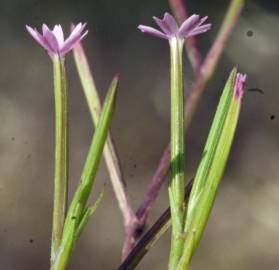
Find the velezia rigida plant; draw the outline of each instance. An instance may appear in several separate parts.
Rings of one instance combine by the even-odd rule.
[[[55,132],[55,157],[54,180],[54,195],[53,218],[53,223],[51,253],[51,259],[53,262],[61,243],[67,205],[68,183],[68,147],[68,98],[65,65],[65,55],[89,32],[87,31],[83,32],[86,24],[79,23],[72,32],[68,39],[64,40],[64,34],[61,25],[55,25],[52,31],[49,29],[47,25],[43,24],[42,29],[42,34],[29,26],[26,26],[27,30],[32,36],[47,52],[53,63],[54,90],[55,100],[55,120],[56,125]]]
[[[169,269],[175,269],[177,266],[182,253],[184,241],[184,229],[186,210],[184,199],[185,192],[184,191],[185,184],[184,163],[185,150],[184,143],[184,89],[183,85],[184,79],[183,61],[184,43],[186,38],[206,32],[211,28],[211,24],[203,24],[207,19],[207,17],[200,18],[200,15],[193,15],[183,22],[183,23],[179,28],[173,16],[166,12],[162,20],[155,17],[153,18],[163,32],[157,30],[151,27],[140,25],[139,28],[141,31],[157,37],[166,39],[169,41],[170,49],[170,72],[171,84],[170,88],[171,96],[171,179],[169,187],[169,200],[171,209],[172,225],[172,233],[171,252],[169,265]]]
[[[46,50],[53,62],[54,77],[55,109],[55,120],[56,125],[55,132],[55,155],[54,190],[53,219],[51,249],[51,270],[64,270],[67,266],[74,246],[84,227],[98,206],[102,197],[102,193],[94,206],[88,207],[87,202],[93,186],[97,170],[108,131],[114,109],[116,92],[118,83],[118,76],[114,78],[109,89],[104,105],[88,154],[81,177],[79,184],[67,211],[68,181],[68,150],[69,146],[68,139],[68,100],[65,68],[64,61],[65,54],[69,52],[88,32],[84,30],[86,25],[79,23],[72,31],[68,39],[64,40],[64,36],[63,31],[60,25],[56,25],[52,31],[44,24],[42,28],[42,36],[36,29],[26,26],[28,31],[39,44]]]
[[[193,183],[193,187],[187,207],[184,200],[185,195],[184,156],[184,91],[183,86],[184,76],[182,59],[184,42],[186,38],[206,32],[211,28],[211,24],[202,24],[206,21],[207,17],[201,18],[197,15],[193,15],[183,22],[179,28],[173,17],[166,12],[162,21],[154,16],[154,19],[163,32],[157,30],[148,26],[140,25],[139,28],[142,32],[161,38],[168,39],[170,45],[171,111],[171,177],[169,185],[169,200],[171,213],[172,235],[170,256],[169,263],[169,270],[180,269],[178,270],[188,269],[191,258],[198,244],[205,226],[216,195],[217,188],[222,176],[229,153],[238,117],[246,76],[233,71],[229,79],[220,102],[204,152],[201,163]]]
[[[87,34],[86,25],[81,23],[72,28],[70,36],[65,40],[62,28],[59,24],[51,30],[44,24],[41,35],[36,29],[26,26],[28,31],[33,37],[47,52],[53,62],[55,109],[56,126],[55,131],[55,159],[53,219],[51,249],[51,270],[63,270],[67,268],[74,247],[84,227],[100,203],[103,193],[101,193],[94,206],[86,206],[92,190],[103,149],[110,177],[123,218],[125,236],[122,252],[122,263],[118,269],[123,270],[134,269],[143,257],[170,226],[172,227],[172,235],[168,270],[187,270],[197,248],[211,211],[230,151],[241,107],[246,77],[233,69],[224,88],[204,149],[199,166],[193,180],[186,185],[184,164],[185,148],[184,144],[185,126],[188,127],[207,82],[211,77],[243,5],[244,0],[232,0],[219,33],[207,56],[202,63],[197,47],[195,37],[210,30],[212,24],[206,23],[207,18],[196,15],[188,16],[181,0],[170,0],[170,4],[178,18],[180,26],[172,15],[165,13],[163,19],[153,17],[160,30],[140,24],[139,29],[143,32],[167,40],[170,46],[170,86],[171,108],[171,143],[162,156],[159,166],[137,211],[133,211],[123,182],[120,164],[108,131],[113,114],[119,77],[113,79],[102,109],[97,90],[85,53],[80,42]],[[96,128],[87,156],[78,186],[67,208],[68,182],[68,101],[65,64],[65,55],[73,49],[75,61],[93,122]],[[169,166],[171,164],[171,177],[168,188],[170,209],[166,210],[150,230],[138,240],[162,183],[167,174]],[[184,100],[184,79],[183,58],[185,45],[196,75],[196,81],[188,99]]]

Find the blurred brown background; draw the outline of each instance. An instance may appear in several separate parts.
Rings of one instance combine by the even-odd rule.
[[[71,22],[87,22],[90,33],[83,43],[87,50],[97,85],[103,98],[112,76],[117,72],[121,72],[121,82],[117,108],[113,123],[112,131],[119,153],[133,206],[137,207],[156,167],[162,151],[169,139],[168,43],[142,34],[137,29],[138,24],[154,25],[151,19],[153,15],[160,16],[169,9],[167,1],[152,0],[130,1],[126,0],[116,1],[108,0],[76,1],[0,0],[1,35],[0,40],[0,124],[0,270],[27,270],[48,269],[52,200],[53,152],[53,130],[54,126],[52,78],[52,67],[48,56],[32,39],[25,30],[25,23],[40,28],[42,23],[52,24],[61,23],[66,30]],[[239,270],[278,269],[279,261],[279,182],[279,110],[278,106],[279,64],[279,1],[263,1],[248,1],[214,77],[208,87],[187,137],[187,178],[194,175],[222,87],[233,65],[237,64],[241,72],[248,74],[248,88],[260,88],[264,93],[247,91],[232,153],[218,197],[201,245],[193,261],[191,269]],[[105,197],[100,208],[88,225],[74,252],[69,269],[116,269],[119,263],[123,232],[121,217],[108,178],[104,164],[101,165],[94,194],[101,189],[103,182],[107,182]],[[76,186],[89,145],[93,131],[90,117],[71,55],[67,56],[67,64],[70,92],[70,156],[71,190]],[[187,0],[191,12],[208,16],[213,25],[212,32],[199,37],[200,47],[204,55],[214,40],[229,1],[217,0],[211,1]],[[138,269],[167,269],[169,245],[169,235],[165,235],[141,263]],[[165,185],[149,222],[149,226],[156,219],[167,205],[167,194]],[[186,93],[193,82],[193,74],[186,61]]]

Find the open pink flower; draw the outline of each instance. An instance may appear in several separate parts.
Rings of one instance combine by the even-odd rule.
[[[160,31],[152,27],[147,26],[143,25],[139,25],[138,27],[142,32],[158,37],[166,39],[176,38],[179,39],[184,39],[196,35],[206,32],[211,28],[211,24],[202,24],[207,20],[207,16],[202,18],[198,15],[194,14],[184,21],[179,28],[176,21],[173,16],[166,12],[163,19],[160,19],[154,16],[153,18],[156,23],[162,31]]]
[[[42,35],[34,27],[34,29],[27,25],[26,26],[27,30],[31,35],[43,48],[47,50],[48,54],[52,57],[55,55],[63,56],[67,53],[80,41],[87,35],[88,31],[84,31],[86,24],[79,23],[72,31],[69,37],[65,41],[63,31],[61,25],[55,25],[51,32],[47,25],[43,24],[42,29]]]

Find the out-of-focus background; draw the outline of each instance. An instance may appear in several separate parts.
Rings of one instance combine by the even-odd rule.
[[[89,33],[84,43],[101,97],[104,97],[111,78],[117,72],[122,73],[116,113],[113,122],[112,131],[119,153],[133,208],[137,207],[152,176],[164,148],[169,139],[169,98],[168,43],[161,40],[144,35],[137,30],[138,23],[153,25],[152,15],[161,16],[169,9],[167,0],[117,1],[108,0],[76,1],[1,0],[0,5],[1,34],[0,39],[0,214],[0,268],[4,270],[27,270],[48,269],[52,203],[53,154],[54,124],[52,78],[52,65],[47,55],[26,32],[25,23],[39,28],[43,22],[52,25],[60,22],[66,30],[72,22],[88,22]],[[187,133],[187,177],[191,178],[195,172],[222,87],[232,67],[237,64],[240,71],[248,74],[248,89],[260,89],[260,91],[247,91],[234,145],[223,182],[212,214],[200,247],[193,260],[191,270],[224,269],[253,270],[262,269],[277,270],[279,263],[279,181],[279,90],[279,5],[277,0],[248,1],[218,67],[217,72],[207,88],[193,123]],[[69,269],[116,269],[119,264],[123,237],[122,221],[103,162],[98,175],[97,183],[92,202],[106,181],[105,198],[96,214],[89,223],[75,250]],[[76,187],[93,132],[91,121],[71,53],[67,57],[70,98],[70,155],[71,191]],[[219,0],[209,1],[187,0],[190,12],[209,16],[209,21],[213,23],[213,30],[197,39],[204,56],[215,38],[229,1]],[[169,246],[169,235],[165,235],[139,265],[138,269],[167,269]],[[148,224],[152,224],[168,204],[165,184]],[[193,73],[186,58],[186,94],[193,82]]]

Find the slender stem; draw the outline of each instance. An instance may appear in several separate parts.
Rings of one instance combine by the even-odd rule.
[[[68,99],[65,70],[64,60],[58,56],[54,56],[53,59],[54,81],[55,109],[55,153],[54,176],[54,193],[53,216],[52,234],[51,253],[51,264],[53,263],[57,254],[61,241],[66,213],[68,189]]]
[[[152,226],[144,235],[139,241],[119,267],[118,270],[130,270],[135,269],[135,268],[148,251],[152,248],[160,237],[168,230],[171,225],[170,218],[170,208],[167,208],[159,218]]]
[[[137,212],[137,216],[139,219],[142,226],[144,226],[157,197],[162,183],[162,179],[164,179],[167,174],[169,170],[170,162],[170,145],[167,146],[165,150],[159,163],[159,166],[154,175],[150,183],[142,201],[139,207]]]
[[[171,186],[171,190],[179,210],[179,211],[183,210],[184,194],[184,128],[184,96],[183,77],[183,63],[182,59],[183,51],[182,52],[183,45],[183,41],[174,38],[170,41],[171,61]]]
[[[125,237],[122,252],[122,258],[125,258],[134,246],[136,239],[135,232],[138,227],[138,219],[133,210],[127,193],[123,175],[115,146],[113,142],[111,134],[109,132],[104,150],[104,156],[114,192],[123,217],[123,221],[125,229]],[[96,126],[99,120],[101,109],[101,104],[97,89],[95,84],[93,75],[90,69],[88,61],[81,43],[78,43],[73,50],[75,60],[79,75],[90,112],[94,125]]]
[[[184,41],[173,37],[170,41],[171,61],[171,181],[169,185],[169,196],[171,212],[172,228],[172,234],[169,270],[175,270],[183,249],[183,232],[185,211],[184,196],[184,188],[185,184],[184,173],[184,109],[183,64],[183,59],[182,61]]]
[[[194,36],[186,39],[185,46],[186,51],[189,59],[195,72],[196,76],[198,75],[201,67],[202,61],[202,59],[201,54],[197,45],[197,38],[198,37]],[[181,0],[169,0],[169,4],[172,10],[180,24],[184,22],[189,16],[189,14],[185,1]]]

